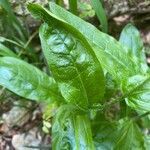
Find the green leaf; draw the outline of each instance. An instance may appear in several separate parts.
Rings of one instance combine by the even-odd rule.
[[[14,52],[7,47],[0,43],[0,56],[5,56],[18,57]]]
[[[134,76],[129,78],[126,83],[127,84],[123,85],[123,91],[125,95],[127,105],[128,105],[134,109],[148,111],[150,110],[150,100],[149,102],[150,94],[150,75],[136,75]]]
[[[94,139],[96,143],[97,147],[98,150],[112,150],[110,149],[118,150],[122,149],[123,150],[141,150],[145,149],[144,145],[144,141],[143,136],[141,132],[136,123],[131,120],[127,119],[123,119],[118,122],[111,123],[111,122],[105,120],[100,122],[97,126],[97,134],[96,134]]]
[[[127,24],[124,28],[122,32],[121,33],[119,41],[120,41],[120,42],[125,48],[126,53],[128,53],[129,57],[131,57],[139,68],[139,70],[142,69],[141,73],[142,72],[143,73],[147,72],[148,68],[146,61],[146,59],[145,55],[143,51],[143,43],[139,32],[136,27],[135,27],[131,24]]]
[[[15,38],[19,40],[21,39],[22,41],[26,41],[27,36],[27,32],[26,32],[21,24],[15,15],[12,8],[11,7],[11,3],[10,5],[9,0],[0,0],[0,6],[5,9],[6,13],[7,11],[7,16],[3,19],[5,19],[5,21],[4,23],[9,23],[4,25],[8,26],[8,29],[12,28],[11,29],[9,35],[10,37],[10,35],[13,37],[11,38]],[[18,37],[15,37],[16,35],[17,34]],[[14,34],[12,35],[10,34]]]
[[[95,11],[98,18],[101,23],[102,29],[103,32],[107,33],[108,31],[108,24],[106,14],[104,9],[102,5],[102,1],[101,3],[102,0],[91,0],[91,3]]]
[[[146,150],[149,150],[150,148],[150,135],[145,135],[145,144]]]
[[[149,97],[150,95],[150,79],[149,75],[136,75],[134,76],[133,76],[128,79],[127,78],[126,84],[123,85],[123,90],[126,96],[126,104],[134,109],[139,110],[149,111],[150,109]],[[121,34],[120,39],[119,41],[124,45],[126,53],[128,54],[130,58],[134,60],[136,67],[139,67],[139,73],[144,74],[148,71],[148,67],[146,63],[146,59],[142,50],[143,50],[143,43],[141,39],[139,31],[133,26],[134,25],[129,24],[127,25],[126,25]]]
[[[94,53],[92,49],[82,34],[77,30],[65,22],[59,19],[54,15],[49,12],[45,9],[38,5],[34,4],[29,4],[28,8],[34,16],[44,20],[46,23],[41,26],[40,31],[40,37],[44,54],[47,60],[49,67],[52,72],[53,76],[58,83],[61,92],[63,97],[70,103],[72,103],[81,108],[85,109],[91,105],[100,101],[104,94],[104,87],[105,87],[103,71],[102,72],[101,66]]]
[[[95,149],[93,143],[91,129],[89,120],[87,116],[78,112],[74,106],[70,105],[64,105],[60,107],[53,121],[52,132],[52,145],[53,149],[58,150],[66,149],[81,150],[93,150]]]
[[[89,41],[95,53],[103,68],[105,68],[119,84],[125,80],[130,76],[134,75],[137,73],[139,73],[139,67],[135,66],[135,64],[134,62],[128,55],[125,51],[123,46],[117,41],[112,37],[106,34],[101,32],[92,25],[88,23],[76,16],[68,12],[64,9],[53,3],[50,3],[50,10],[58,17],[64,20],[81,32]]]
[[[49,77],[38,69],[31,65],[23,61],[16,58],[10,57],[1,57],[0,60],[0,85],[3,86],[18,95],[28,99],[39,101],[45,101],[49,102],[58,101],[63,99],[60,95],[57,85],[54,80],[53,78]]]

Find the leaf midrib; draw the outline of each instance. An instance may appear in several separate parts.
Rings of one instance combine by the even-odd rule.
[[[72,61],[75,69],[78,75],[73,79],[78,78],[79,78],[80,81],[83,89],[84,91],[85,98],[87,102],[88,105],[88,101],[89,102],[87,93],[86,89],[82,80],[81,74],[85,72],[85,69],[84,71],[80,73],[72,57],[73,56],[69,54],[71,57],[73,61]],[[58,37],[62,40],[63,44],[68,48],[64,42],[64,38],[63,40],[62,37],[61,38],[60,33],[57,32]],[[83,46],[81,43],[81,42],[79,43]],[[65,37],[66,39],[67,34]],[[75,44],[76,44],[76,43],[75,42]],[[51,48],[51,50],[52,50],[52,49]],[[69,85],[70,85],[70,84],[69,83]]]

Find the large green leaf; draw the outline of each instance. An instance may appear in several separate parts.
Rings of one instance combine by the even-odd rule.
[[[137,76],[130,77],[127,81],[125,85],[123,86],[124,88],[123,90],[125,95],[126,101],[127,104],[131,107],[138,110],[142,110],[149,111],[150,109],[150,75],[135,75]]]
[[[56,116],[54,117],[52,129],[52,146],[54,150],[70,149],[75,150],[95,150],[92,138],[91,129],[90,123],[88,118],[86,115],[82,114],[79,113],[74,106],[70,105],[62,105],[57,112]]]
[[[21,96],[28,99],[40,101],[44,101],[51,102],[60,100],[64,99],[60,96],[57,85],[54,80],[53,78],[49,77],[44,73],[43,73],[38,69],[31,65],[23,61],[16,58],[10,57],[1,57],[0,60],[0,85],[1,85],[20,96]]]
[[[108,35],[105,34],[97,30],[95,27],[79,18],[68,12],[62,8],[58,6],[53,3],[50,3],[50,9],[54,14],[63,19],[72,25],[83,33],[90,42],[95,45],[95,53],[102,65],[112,76],[119,84],[122,84],[123,89],[125,85],[127,90],[124,90],[125,97],[127,98],[126,102],[132,107],[136,107],[141,108],[146,110],[149,109],[149,105],[148,98],[149,92],[148,85],[146,86],[146,90],[141,90],[143,92],[139,92],[135,97],[135,90],[132,95],[133,96],[129,96],[128,93],[129,91],[127,83],[128,78],[137,74],[142,74],[146,73],[148,69],[146,63],[145,59],[143,55],[142,50],[143,47],[142,42],[140,39],[140,35],[136,28],[130,25],[127,25],[123,31],[121,35],[120,41],[123,45],[125,47],[123,47],[114,39]],[[135,87],[133,85],[131,89]],[[144,109],[144,105],[148,105],[145,107]],[[145,89],[144,86],[143,89]]]
[[[146,63],[146,59],[145,55],[143,51],[143,44],[142,39],[139,32],[136,27],[135,27],[131,24],[127,24],[124,28],[122,32],[121,33],[119,41],[120,41],[122,45],[124,45],[126,52],[127,54],[128,52],[129,57],[131,57],[139,68],[139,70],[142,69],[142,73],[143,73],[147,72],[148,68],[147,64]]]
[[[85,109],[94,103],[98,103],[104,94],[104,86],[105,88],[103,70],[102,72],[101,66],[94,53],[91,47],[86,40],[82,34],[77,30],[51,13],[45,9],[38,5],[34,4],[30,4],[28,7],[32,14],[37,17],[44,20],[46,23],[41,26],[40,31],[40,37],[42,45],[46,59],[54,78],[58,82],[60,90],[63,96],[67,101]]]
[[[98,59],[101,63],[102,67],[104,67],[113,77],[119,83],[126,79],[130,76],[134,75],[139,72],[139,67],[135,65],[135,63],[128,55],[121,44],[112,37],[106,34],[101,32],[92,25],[88,23],[76,16],[68,12],[64,9],[53,3],[50,3],[50,9],[55,15],[64,20],[73,26],[77,29],[87,38],[94,49],[94,51]]]
[[[143,136],[140,130],[135,122],[131,120],[127,119],[124,119],[117,122],[113,123],[105,120],[98,121],[100,122],[96,125],[98,126],[93,126],[93,128],[97,128],[97,132],[94,137],[95,143],[97,147],[97,150],[121,150],[119,149],[126,150],[141,150],[145,149],[144,145],[144,141]]]

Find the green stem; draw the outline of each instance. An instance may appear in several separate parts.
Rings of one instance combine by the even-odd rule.
[[[69,8],[70,12],[71,12],[76,15],[77,15],[77,0],[69,0]]]
[[[133,118],[134,121],[136,121],[150,114],[150,111],[146,112],[140,115]]]
[[[101,24],[102,28],[102,31],[106,33],[108,32],[108,23],[106,14],[105,10],[102,5],[102,0],[91,0],[91,3],[99,20]]]
[[[5,41],[13,44],[18,46],[19,47],[23,48],[23,46],[15,41],[14,41],[10,39],[6,39],[8,38],[2,37],[0,35],[0,43],[1,41],[4,42]]]

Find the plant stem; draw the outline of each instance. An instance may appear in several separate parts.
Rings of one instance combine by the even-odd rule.
[[[5,41],[13,44],[18,46],[19,47],[23,48],[23,46],[17,42],[7,38],[3,37],[0,36],[1,40],[0,38],[0,41],[4,42]]]
[[[73,14],[77,15],[77,0],[69,0],[69,9]]]
[[[60,5],[61,6],[63,2],[61,1],[63,0],[54,0],[56,4]]]
[[[146,112],[138,116],[134,117],[133,118],[134,121],[136,121],[150,114],[150,111],[149,111],[147,112]]]

